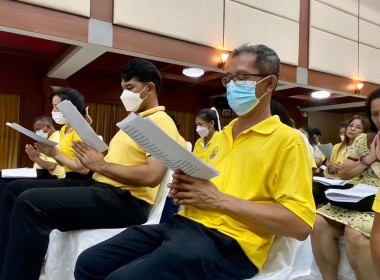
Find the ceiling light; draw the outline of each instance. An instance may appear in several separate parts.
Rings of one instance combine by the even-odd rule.
[[[330,92],[324,91],[317,91],[315,92],[314,92],[310,95],[314,98],[316,98],[321,99],[330,97]]]
[[[186,68],[184,69],[183,70],[183,74],[190,77],[199,77],[203,75],[204,75],[204,70],[199,68]]]

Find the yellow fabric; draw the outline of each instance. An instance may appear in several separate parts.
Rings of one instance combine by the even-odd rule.
[[[338,162],[342,165],[346,160],[348,156],[350,148],[351,147],[347,147],[345,143],[341,142],[342,143],[335,144],[330,158],[330,162]],[[340,179],[339,174],[337,173],[330,173],[327,167],[324,171],[324,176],[327,177],[334,177]],[[350,180],[350,181],[354,182],[359,180],[359,175]]]
[[[178,143],[183,147],[187,149],[187,146],[186,141],[180,134],[178,137]]]
[[[41,153],[40,152],[39,158],[44,161],[47,162],[51,162],[56,164],[56,168],[52,171],[49,171],[50,174],[54,176],[54,175],[58,177],[59,178],[63,178],[65,174],[65,170],[64,167],[60,166],[54,159],[45,155]],[[60,133],[57,131],[56,131],[47,139],[50,140],[59,144],[60,140]],[[33,168],[38,169],[43,169],[36,163],[34,163]]]
[[[278,116],[273,116],[239,134],[233,141],[232,129],[237,120],[233,121],[223,129],[214,145],[212,152],[206,161],[220,171],[220,175],[211,180],[222,192],[239,198],[257,203],[279,203],[293,212],[313,228],[315,218],[315,206],[312,194],[312,179],[310,159],[304,142],[300,135],[293,129],[281,123]],[[215,211],[198,209],[192,206],[185,206],[180,214],[202,224],[207,227],[216,229],[237,241],[248,257],[257,268],[261,269],[266,259],[268,251],[274,239],[274,235],[258,229],[252,229],[228,216]]]
[[[147,153],[126,134],[120,129],[110,142],[108,153],[105,157],[105,161],[126,166],[142,165],[146,163]],[[127,185],[107,177],[95,171],[93,178],[94,180],[127,190],[129,190],[134,197],[141,199],[151,204],[153,204],[159,188],[155,186],[155,188]],[[173,139],[177,142],[179,134],[173,121],[164,111],[165,109],[162,105],[140,113],[140,116],[150,118]]]
[[[219,132],[217,131],[215,131],[212,137],[209,142],[205,147],[204,144],[204,138],[199,138],[196,142],[194,146],[193,153],[194,155],[203,160],[204,160],[208,157],[209,157],[214,145],[214,143],[216,140],[219,134]]]
[[[372,208],[373,210],[374,211],[378,213],[380,213],[380,188],[375,198],[374,203]]]
[[[67,125],[65,125],[61,128],[60,133],[60,135],[59,148],[62,154],[72,159],[75,159],[74,151],[72,147],[72,142],[75,141],[82,141],[80,138],[72,128],[67,134],[66,131]],[[69,172],[73,172],[72,170],[65,166],[64,165],[64,169],[66,173]]]

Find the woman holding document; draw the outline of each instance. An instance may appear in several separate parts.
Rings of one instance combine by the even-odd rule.
[[[80,138],[67,121],[57,107],[59,103],[65,100],[71,101],[84,118],[87,116],[87,112],[85,108],[84,96],[74,89],[68,88],[64,88],[52,94],[52,106],[53,104],[52,117],[57,124],[63,125],[60,131],[60,143],[59,148],[46,145],[39,142],[35,144],[37,151],[55,159],[59,163],[64,166],[66,174],[66,178],[84,180],[91,178],[90,170],[84,167],[75,157],[74,151],[72,147],[72,141],[81,141]]]
[[[350,210],[329,204],[317,210],[317,217],[311,237],[313,252],[320,271],[324,279],[338,279],[338,267],[340,259],[340,254],[337,239],[344,235],[347,256],[350,264],[353,269],[358,280],[365,279],[377,279],[374,265],[371,258],[370,243],[371,232],[374,218],[374,214],[372,211],[364,212]],[[371,93],[366,102],[366,108],[368,116],[370,119],[370,129],[377,133],[362,134],[356,137],[348,154],[347,159],[339,169],[339,177],[344,180],[349,180],[359,175],[359,181],[354,183],[361,183],[378,187],[380,183],[380,173],[377,167],[379,165],[380,153],[378,143],[380,143],[378,132],[380,128],[380,88]],[[360,130],[359,122],[353,126],[357,126],[355,130]],[[346,135],[351,130],[348,125]]]
[[[340,179],[339,173],[341,166],[346,159],[354,141],[356,137],[363,133],[368,133],[369,131],[370,123],[368,119],[364,117],[356,115],[349,120],[345,128],[345,134],[344,138],[342,142],[334,145],[330,160],[328,162],[326,165],[327,167],[324,171],[324,177],[334,177]],[[359,176],[354,177],[351,181],[359,181]]]

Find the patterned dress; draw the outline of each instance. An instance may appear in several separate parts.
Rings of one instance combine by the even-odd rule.
[[[369,238],[371,234],[374,216],[374,212],[362,212],[350,210],[328,204],[324,206],[317,210],[317,213],[325,217],[351,227],[357,230]],[[349,152],[348,158],[355,160],[360,160],[361,157],[369,154],[369,150],[367,142],[367,134],[360,134],[355,140]],[[380,183],[380,180],[375,174],[371,167],[367,167],[359,176],[359,181],[349,181],[355,184],[361,183],[378,187]]]

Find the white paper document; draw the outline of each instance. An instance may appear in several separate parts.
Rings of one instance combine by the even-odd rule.
[[[58,144],[57,143],[44,138],[29,130],[15,123],[8,123],[7,121],[6,125],[29,137],[38,142],[40,142],[50,146],[54,146]]]
[[[330,143],[326,144],[322,144],[317,146],[320,151],[324,154],[327,159],[330,159],[333,149],[333,145]]]
[[[317,182],[327,186],[332,186],[330,185],[338,186],[342,186],[346,185],[347,181],[338,179],[334,179],[322,177],[314,176],[313,179],[314,182]]]
[[[182,170],[185,174],[202,179],[208,180],[219,175],[219,171],[195,156],[167,135],[154,121],[149,118],[143,118],[133,113],[132,113],[122,121],[116,125],[130,137],[147,152],[153,156],[163,164],[172,170],[178,169]]]
[[[14,169],[4,169],[1,171],[2,177],[3,178],[37,178],[37,173],[36,169],[32,168],[16,168]]]
[[[85,119],[78,111],[69,100],[65,100],[57,105],[58,109],[62,112],[64,116],[75,131],[84,143],[100,152],[102,152],[108,149],[108,147],[98,136],[87,121]]]
[[[376,187],[364,184],[359,184],[349,189],[330,189],[325,192],[327,198],[334,201],[341,202],[353,202],[355,203],[366,197],[377,194],[378,188]]]

